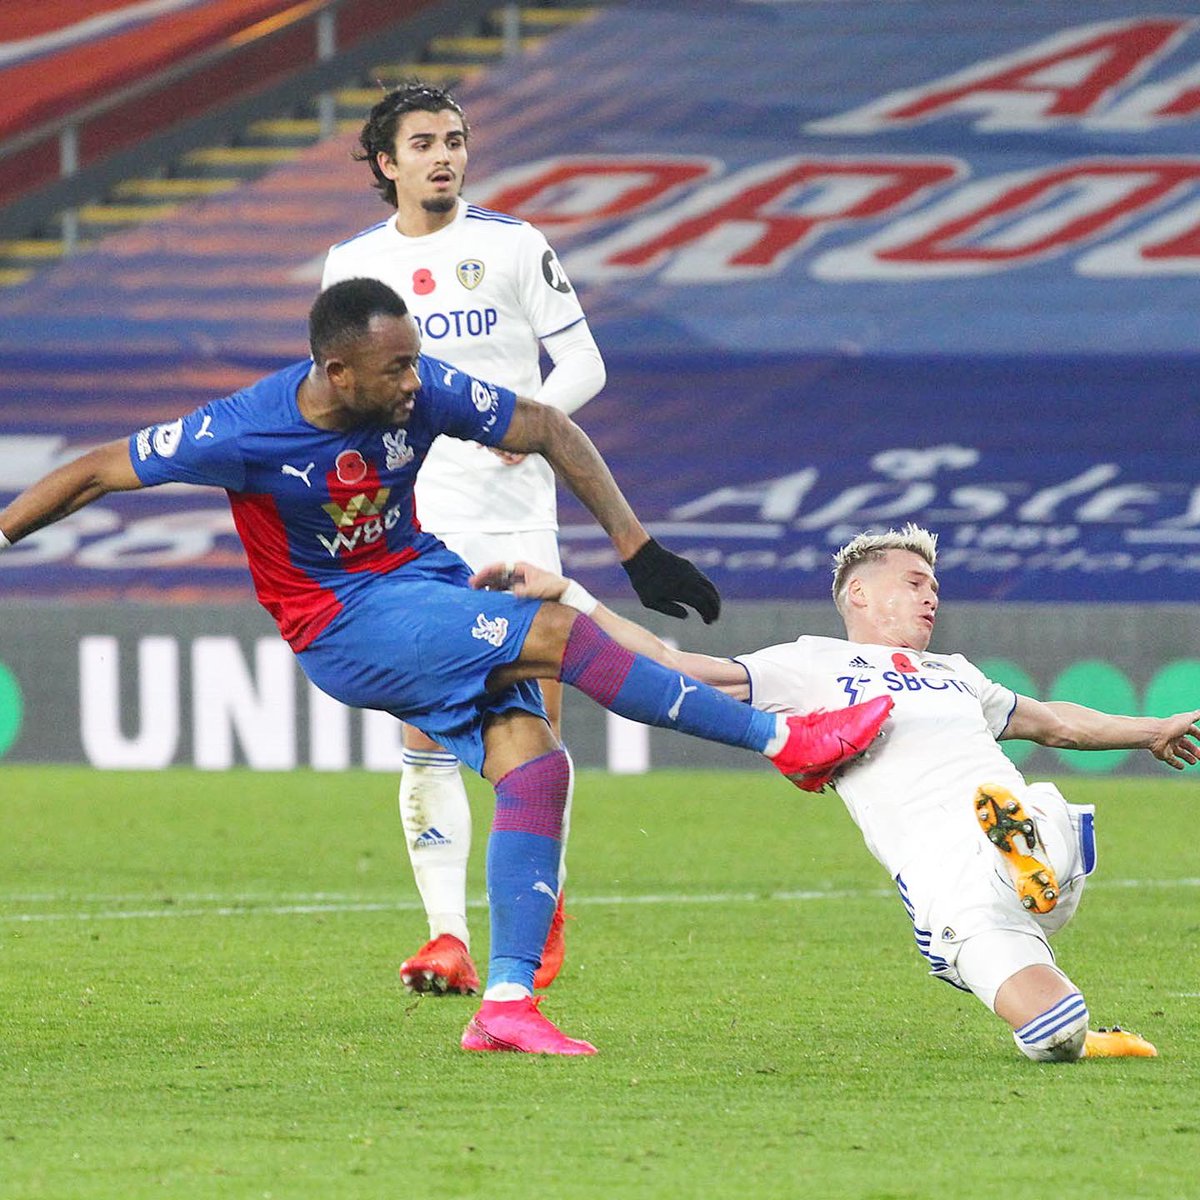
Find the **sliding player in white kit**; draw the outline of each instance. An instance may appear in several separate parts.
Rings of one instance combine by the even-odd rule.
[[[544,236],[526,221],[468,204],[460,197],[467,161],[468,126],[460,106],[447,91],[415,82],[390,91],[373,108],[360,134],[360,158],[371,167],[376,187],[397,214],[330,249],[325,264],[321,289],[354,277],[371,277],[386,283],[404,298],[422,334],[422,350],[469,373],[571,414],[602,389],[605,367],[572,286]],[[525,559],[556,572],[560,569],[554,475],[544,457],[515,455],[444,437],[435,442],[415,485],[420,523],[475,569],[497,559]],[[414,991],[474,993],[480,982],[470,954],[466,907],[466,879],[472,817],[456,758],[412,727],[407,725],[399,805],[410,859],[429,922],[430,941],[401,965],[401,979]],[[558,905],[536,980],[537,987],[546,987],[557,974],[563,955],[562,887],[570,802],[568,798]],[[552,728],[559,735],[562,684],[543,680],[542,688]],[[538,346],[544,347],[555,365],[542,382]]]
[[[902,531],[856,537],[834,556],[834,601],[846,625],[847,639],[806,636],[730,660],[671,650],[652,635],[595,603],[579,586],[517,564],[515,593],[579,606],[618,643],[770,712],[794,711],[802,702],[835,709],[888,694],[896,704],[880,738],[866,755],[839,771],[834,783],[870,850],[895,881],[932,975],[972,993],[1010,1025],[1019,1050],[1033,1060],[1069,1061],[1084,1057],[1155,1056],[1157,1050],[1140,1036],[1118,1029],[1089,1031],[1089,1013],[1081,992],[1056,965],[1047,938],[1071,919],[1096,859],[1092,807],[1068,804],[1052,783],[1028,783],[995,743],[1009,737],[1080,749],[1143,748],[1176,769],[1199,760],[1200,710],[1164,718],[1115,716],[1071,703],[1036,701],[989,680],[963,656],[928,653],[938,605],[935,535],[911,524]],[[489,569],[476,585],[496,580]]]

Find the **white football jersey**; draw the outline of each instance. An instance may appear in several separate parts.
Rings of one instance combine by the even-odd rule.
[[[737,657],[750,673],[751,701],[756,708],[777,712],[835,709],[889,694],[896,704],[880,738],[865,756],[852,762],[838,774],[834,784],[873,854],[894,878],[911,862],[983,837],[972,802],[978,785],[997,784],[1020,791],[1026,786],[1023,778],[995,741],[1006,728],[1016,704],[1016,693],[992,681],[961,655],[942,655],[805,635],[795,641]]]
[[[541,385],[540,340],[585,320],[582,309],[566,274],[543,235],[526,221],[465,203],[460,197],[455,219],[441,230],[421,237],[404,237],[390,218],[331,248],[325,262],[321,288],[355,277],[376,278],[402,295],[422,331],[422,353],[443,360],[480,379],[507,387],[522,396],[533,397]],[[558,528],[553,469],[536,454],[511,467],[480,446],[443,437],[436,441],[418,475],[416,490],[417,516],[424,528],[437,534],[468,531],[501,532]]]

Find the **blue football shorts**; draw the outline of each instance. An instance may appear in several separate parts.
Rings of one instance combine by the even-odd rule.
[[[348,706],[386,711],[420,729],[476,772],[483,771],[483,722],[490,715],[517,709],[546,719],[540,688],[535,681],[523,682],[489,694],[485,685],[490,672],[517,659],[540,603],[504,592],[475,591],[466,584],[471,572],[458,556],[439,548],[389,574],[370,577],[344,599],[344,611],[297,657],[306,675],[321,690]]]

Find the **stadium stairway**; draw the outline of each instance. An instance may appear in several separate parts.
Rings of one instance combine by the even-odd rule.
[[[20,286],[39,269],[97,241],[109,233],[170,216],[182,206],[230,191],[297,157],[303,148],[320,140],[327,128],[314,100],[305,110],[257,119],[224,144],[200,147],[141,176],[117,183],[102,197],[70,213],[75,229],[73,247],[65,232],[69,214],[58,213],[25,238],[0,240],[0,288]],[[499,6],[484,20],[458,35],[434,37],[411,61],[379,64],[333,93],[334,133],[340,136],[357,133],[367,112],[385,89],[415,76],[449,88],[471,80],[508,54],[514,43],[522,54],[539,47],[554,33],[588,20],[605,0],[542,0],[535,6]]]

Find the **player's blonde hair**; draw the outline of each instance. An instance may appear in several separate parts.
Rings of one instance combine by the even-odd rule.
[[[864,563],[878,562],[891,550],[902,550],[917,554],[927,562],[931,569],[935,568],[937,553],[937,535],[911,522],[899,531],[893,529],[881,534],[861,533],[835,553],[832,567],[833,573],[832,596],[839,613],[844,611],[845,591],[854,570]]]

